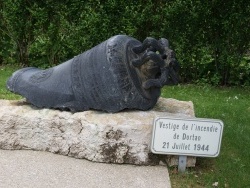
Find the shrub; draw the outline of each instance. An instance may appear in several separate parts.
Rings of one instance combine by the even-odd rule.
[[[63,2],[50,0],[39,1],[15,0],[6,0],[0,2],[0,17],[2,21],[0,24],[0,46],[0,63],[15,63],[22,64],[26,66],[35,66],[46,67],[53,66],[66,60],[96,45],[110,37],[117,34],[126,34],[136,38],[142,41],[145,37],[150,36],[157,38],[163,37],[169,39],[172,48],[176,51],[177,57],[181,65],[181,74],[183,82],[208,83],[214,85],[249,85],[250,80],[249,65],[249,60],[246,54],[246,50],[250,49],[249,43],[250,39],[250,2],[242,0],[215,0],[211,1],[177,0],[150,0],[146,1],[142,0],[135,1],[129,0],[116,1],[112,0],[103,1],[99,0],[67,0]]]

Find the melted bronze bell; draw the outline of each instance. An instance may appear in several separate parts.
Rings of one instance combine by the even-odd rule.
[[[162,39],[158,40],[151,38],[146,38],[143,43],[131,37],[124,35],[117,35],[89,50],[55,67],[44,70],[31,67],[18,70],[10,77],[7,83],[7,88],[11,91],[25,97],[27,101],[38,107],[50,108],[54,108],[62,110],[81,111],[92,109],[101,110],[109,112],[117,112],[126,109],[132,109],[147,110],[153,107],[156,103],[160,95],[160,88],[167,84],[176,84],[178,80],[177,72],[179,67],[174,55],[173,51],[169,48],[167,39]]]

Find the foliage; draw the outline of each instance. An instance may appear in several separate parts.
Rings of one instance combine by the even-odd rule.
[[[60,63],[96,45],[110,37],[117,34],[126,34],[134,37],[142,41],[148,36],[159,38],[164,37],[169,39],[171,43],[171,47],[175,50],[182,69],[181,70],[182,82],[208,83],[215,85],[250,85],[249,61],[246,51],[250,49],[249,43],[250,39],[250,2],[245,0],[214,0],[210,1],[178,0],[150,0],[146,1],[142,0],[135,1],[129,0],[116,1],[112,0],[103,1],[99,0],[65,0],[64,2],[55,0],[34,1],[24,0],[0,0],[0,63],[11,63],[22,64],[26,66],[50,67]]]
[[[236,71],[240,64],[244,54],[249,47],[250,36],[248,35],[249,31],[250,17],[250,3],[246,1],[237,1],[233,0],[227,1],[221,0],[223,1],[214,0],[210,2],[188,0],[186,1],[176,0],[169,3],[165,10],[167,14],[165,18],[167,20],[164,24],[162,33],[166,33],[169,32],[169,36],[177,52],[180,56],[180,61],[183,68],[183,73],[185,81],[196,80],[202,81],[203,79],[206,83],[219,84],[228,84],[235,80],[239,85],[239,79],[233,80],[241,73]]]
[[[1,30],[2,37],[1,44],[3,47],[5,42],[11,49],[5,49],[5,51],[1,50],[4,57],[9,54],[15,54],[18,61],[24,64],[29,65],[28,51],[30,45],[34,39],[34,34],[32,14],[31,16],[29,9],[31,5],[28,1],[24,0],[15,0],[11,1],[7,1],[1,2],[1,21],[2,19]]]

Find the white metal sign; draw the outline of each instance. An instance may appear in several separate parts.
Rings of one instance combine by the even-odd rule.
[[[212,157],[216,157],[219,155],[222,136],[223,130],[223,123],[221,120],[197,118],[193,119],[171,118],[163,117],[159,117],[154,120],[153,132],[151,146],[151,151],[157,154],[180,155],[195,156]]]

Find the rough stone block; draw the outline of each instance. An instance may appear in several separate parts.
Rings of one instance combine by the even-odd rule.
[[[194,117],[194,110],[192,102],[186,102],[173,99],[168,99],[160,98],[155,107],[149,111],[134,111],[130,110],[117,113],[107,113],[99,111],[87,111],[75,113],[49,109],[39,109],[23,101],[18,101],[0,100],[0,148],[9,150],[20,149],[45,151],[73,157],[87,159],[91,161],[111,163],[126,163],[144,165],[159,164],[161,160],[165,161],[167,156],[161,155],[155,155],[150,152],[150,146],[153,121],[155,117],[161,117],[165,116],[176,117]],[[188,157],[187,165],[194,166],[196,158]],[[168,160],[170,166],[177,165],[178,161],[174,160],[171,156]]]

